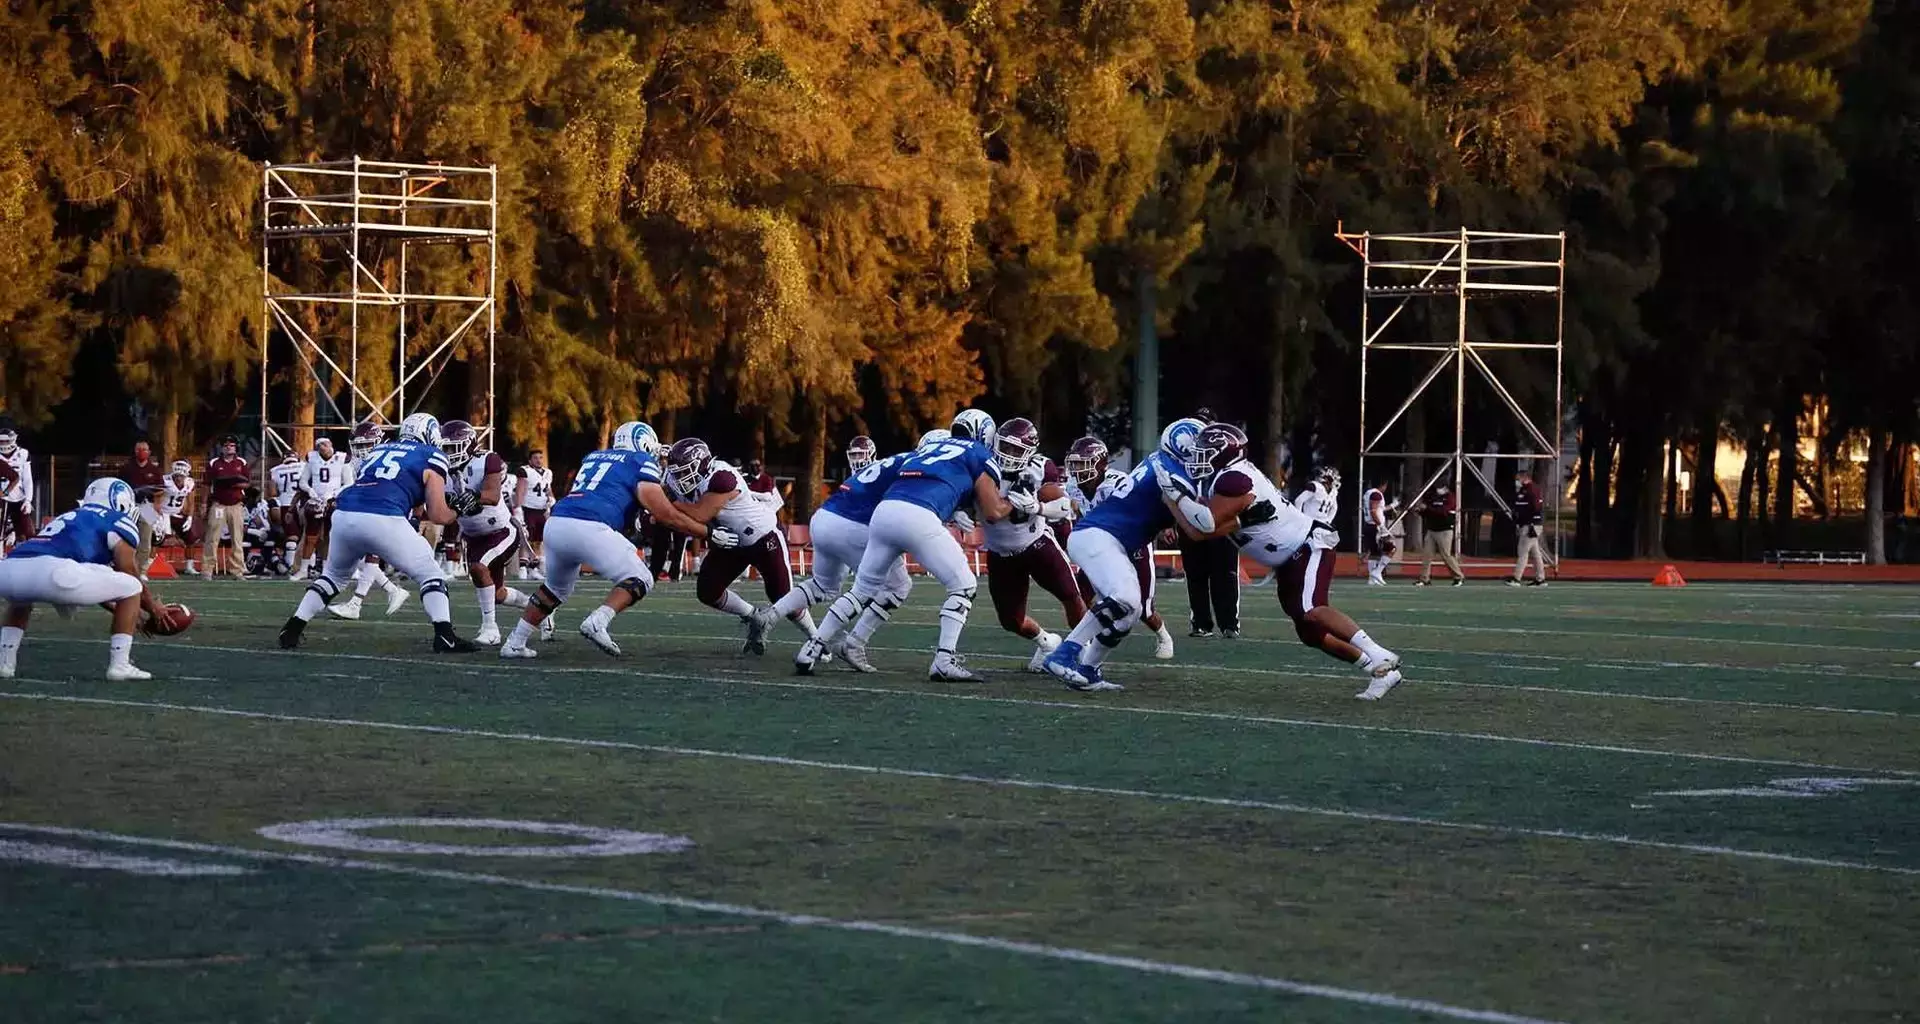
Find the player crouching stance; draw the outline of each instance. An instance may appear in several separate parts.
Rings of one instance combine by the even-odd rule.
[[[1027,613],[1030,584],[1035,583],[1059,600],[1069,629],[1078,625],[1087,610],[1064,550],[1051,527],[1053,522],[1070,518],[1073,505],[1058,465],[1038,454],[1040,436],[1032,421],[1017,417],[1000,426],[994,444],[994,456],[1001,475],[1002,496],[1010,498],[1016,492],[1033,496],[1040,510],[1033,516],[1015,509],[1007,518],[986,524],[984,540],[987,551],[988,586],[1001,627],[1036,644],[1027,668],[1031,672],[1044,672],[1044,661],[1061,642],[1059,636],[1044,629]]]
[[[1069,538],[1069,554],[1089,580],[1096,598],[1088,613],[1044,663],[1045,670],[1078,691],[1120,690],[1124,687],[1103,677],[1101,665],[1141,619],[1147,598],[1133,552],[1141,550],[1179,518],[1206,531],[1213,527],[1207,508],[1196,500],[1194,485],[1186,475],[1185,460],[1204,425],[1191,418],[1176,421],[1163,431],[1159,449],[1147,455],[1132,471],[1117,481],[1111,492],[1078,523]]]
[[[506,463],[502,457],[490,451],[472,451],[478,433],[468,421],[454,420],[442,426],[440,447],[454,475],[454,492],[448,503],[458,517],[459,536],[480,614],[480,626],[473,642],[493,646],[502,642],[495,611],[500,603],[512,608],[525,608],[530,602],[526,594],[506,586],[506,571],[524,539],[506,504]]]
[[[902,554],[910,555],[945,586],[948,595],[940,608],[939,643],[928,675],[934,680],[977,681],[980,677],[962,664],[956,649],[972,606],[978,583],[962,547],[945,525],[963,505],[972,502],[986,522],[1000,521],[1017,508],[1031,515],[1038,512],[1038,502],[1028,493],[1002,498],[991,446],[995,436],[994,420],[981,410],[967,409],[958,414],[950,426],[950,438],[920,446],[901,463],[897,478],[872,514],[867,541],[852,590],[833,602],[816,638],[805,643],[795,660],[797,673],[808,674],[841,630],[891,587],[892,569]]]
[[[307,623],[324,608],[368,556],[378,556],[419,583],[422,605],[432,622],[434,651],[466,654],[477,649],[475,644],[454,634],[444,574],[432,548],[409,521],[410,512],[424,505],[426,520],[443,525],[453,522],[456,515],[447,503],[448,464],[439,447],[441,425],[431,414],[415,413],[403,420],[397,440],[373,447],[357,464],[355,482],[340,493],[331,522],[329,546],[322,574],[308,585],[299,605],[278,635],[281,648],[298,648]]]
[[[1269,479],[1246,458],[1247,437],[1238,427],[1217,422],[1202,430],[1187,461],[1188,474],[1205,486],[1213,528],[1193,531],[1200,536],[1230,536],[1240,550],[1277,574],[1276,592],[1302,643],[1357,666],[1370,675],[1369,687],[1355,696],[1368,701],[1380,699],[1401,682],[1400,656],[1373,641],[1350,617],[1327,604],[1338,536],[1330,524],[1337,505],[1338,475],[1325,475],[1299,497],[1299,507],[1288,503]]]
[[[0,596],[10,601],[4,627],[0,627],[0,680],[16,676],[18,654],[35,602],[51,603],[63,613],[81,604],[101,604],[113,613],[106,678],[111,681],[149,680],[152,675],[131,663],[132,634],[144,609],[150,630],[172,632],[173,614],[142,584],[135,558],[140,536],[132,515],[135,503],[134,490],[118,478],[106,478],[90,482],[78,508],[47,523],[36,536],[17,544],[0,562]]]
[[[682,511],[694,521],[716,525],[739,538],[736,547],[716,547],[705,555],[696,577],[696,595],[702,604],[738,619],[748,628],[743,653],[763,656],[768,620],[755,614],[755,606],[729,587],[750,568],[760,572],[768,602],[778,602],[793,590],[788,548],[776,517],[784,503],[779,493],[752,491],[734,467],[714,457],[707,443],[697,437],[678,440],[666,454],[665,471]],[[810,614],[804,605],[790,617],[809,639],[816,633]]]
[[[572,491],[554,505],[545,530],[545,578],[499,651],[502,658],[534,658],[537,653],[526,645],[543,622],[570,596],[584,567],[616,583],[603,604],[583,619],[578,631],[612,657],[622,653],[608,629],[615,615],[647,596],[654,580],[626,533],[642,507],[656,520],[693,537],[704,537],[717,550],[733,546],[739,539],[728,530],[695,522],[673,505],[663,489],[658,437],[648,424],[629,420],[614,431],[611,448],[588,454],[575,475]]]

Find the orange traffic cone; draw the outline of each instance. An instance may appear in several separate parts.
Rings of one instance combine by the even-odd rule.
[[[163,556],[156,554],[147,569],[146,574],[149,579],[169,579],[176,578],[178,574],[167,559]]]
[[[1656,574],[1652,582],[1653,587],[1683,587],[1687,585],[1684,579],[1673,564],[1666,564]]]

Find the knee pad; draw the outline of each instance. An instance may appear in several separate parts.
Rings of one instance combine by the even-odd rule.
[[[801,582],[797,588],[805,594],[809,605],[823,603],[831,600],[834,595],[828,594],[823,586],[812,576]]]
[[[339,585],[327,576],[323,575],[310,581],[307,589],[321,597],[326,602],[330,602],[339,592]]]
[[[628,592],[636,602],[644,598],[650,590],[650,581],[644,576],[632,576],[618,582],[615,588]]]
[[[435,593],[445,595],[447,591],[444,579],[435,578],[423,581],[420,586],[420,593],[422,597]]]
[[[530,603],[546,614],[550,614],[559,608],[562,602],[561,598],[554,595],[544,583],[530,595]]]
[[[964,619],[970,612],[973,604],[974,588],[969,588],[962,591],[950,591],[942,605],[940,612],[941,616],[946,617]]]
[[[1112,598],[1101,598],[1089,611],[1099,625],[1095,640],[1109,648],[1117,647],[1139,619],[1140,610],[1124,604]]]

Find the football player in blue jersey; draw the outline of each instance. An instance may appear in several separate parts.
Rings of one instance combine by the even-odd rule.
[[[432,623],[434,651],[465,654],[478,646],[454,633],[444,571],[432,547],[409,520],[415,509],[424,508],[426,521],[445,526],[458,517],[447,501],[450,470],[440,446],[440,423],[432,414],[414,413],[403,420],[396,440],[376,445],[356,465],[356,480],[337,497],[325,567],[321,575],[310,583],[298,607],[279,633],[280,647],[291,649],[300,645],[306,625],[335,596],[369,554],[380,557],[419,583],[421,602]]]
[[[131,663],[132,636],[143,608],[150,617],[149,626],[171,627],[173,615],[141,582],[135,556],[140,537],[133,516],[135,497],[131,487],[115,477],[90,482],[78,508],[44,524],[36,536],[18,544],[0,560],[0,597],[10,602],[4,627],[0,627],[0,679],[12,679],[16,675],[18,654],[35,602],[52,603],[63,615],[77,605],[100,604],[113,612],[106,678],[111,681],[150,680],[151,675]]]
[[[814,605],[836,599],[849,573],[858,567],[867,548],[870,519],[912,452],[901,453],[876,461],[873,441],[863,435],[850,444],[847,453],[850,475],[813,515],[808,526],[814,556],[813,572],[778,601],[755,609],[754,616],[765,629],[780,618],[790,619]],[[865,672],[876,671],[864,655],[865,645],[873,633],[908,596],[912,585],[903,555],[895,558],[875,599],[848,632],[849,639],[828,649],[852,668]]]
[[[1120,685],[1103,678],[1100,666],[1140,619],[1146,602],[1131,554],[1180,521],[1203,534],[1213,528],[1212,516],[1185,468],[1204,423],[1190,418],[1176,421],[1163,431],[1159,449],[1146,455],[1132,471],[1116,482],[1111,494],[1077,523],[1068,541],[1069,555],[1090,581],[1095,598],[1087,614],[1044,663],[1046,670],[1075,689],[1089,691],[1122,689]]]
[[[543,558],[546,576],[499,652],[502,658],[534,658],[537,652],[526,645],[543,622],[571,595],[583,567],[590,566],[596,574],[615,582],[604,603],[583,619],[578,631],[607,654],[617,657],[622,652],[608,629],[615,615],[647,596],[654,580],[627,533],[642,508],[657,522],[723,549],[739,544],[739,537],[724,527],[699,523],[675,506],[664,490],[658,435],[645,422],[627,421],[614,431],[610,448],[588,454],[575,475],[571,491],[552,506],[545,529]]]
[[[796,671],[807,675],[845,626],[871,606],[876,606],[902,553],[910,555],[945,586],[947,594],[940,611],[939,642],[928,676],[934,680],[973,681],[980,679],[958,657],[957,646],[972,605],[978,582],[962,547],[946,526],[965,505],[971,504],[988,523],[1004,519],[1016,509],[1034,515],[1040,506],[1032,494],[1017,493],[1003,497],[992,448],[995,436],[993,418],[978,409],[966,409],[950,425],[950,438],[921,446],[900,463],[898,475],[871,515],[867,543],[852,590],[834,601],[817,635],[796,654]],[[843,648],[849,658],[865,656],[860,644],[850,638]]]

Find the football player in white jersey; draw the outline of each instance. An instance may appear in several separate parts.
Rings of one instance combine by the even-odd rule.
[[[1073,519],[1078,521],[1113,494],[1115,488],[1127,478],[1127,473],[1110,466],[1110,450],[1099,438],[1089,435],[1076,440],[1064,459],[1069,485],[1066,490],[1073,503]],[[1174,638],[1157,609],[1155,553],[1150,542],[1144,549],[1132,553],[1145,606],[1141,621],[1155,636],[1154,658],[1167,661],[1174,656]],[[1095,591],[1085,573],[1076,568],[1075,578],[1083,603],[1092,603]]]
[[[330,438],[320,437],[302,465],[299,484],[298,514],[301,520],[300,544],[293,577],[302,580],[312,571],[317,570],[316,557],[324,557],[326,536],[336,498],[353,480],[353,466],[347,454],[336,451]]]
[[[193,475],[191,463],[185,460],[177,460],[170,465],[169,473],[163,482],[164,499],[162,505],[166,520],[164,532],[155,524],[156,548],[160,546],[159,538],[163,532],[180,540],[186,550],[185,573],[197,576],[199,570],[193,556],[203,538],[203,526],[193,514],[193,495],[197,485]]]
[[[984,525],[988,587],[1001,627],[1036,644],[1027,669],[1044,673],[1044,660],[1059,644],[1060,636],[1041,627],[1028,612],[1030,585],[1036,583],[1060,601],[1069,630],[1086,614],[1086,605],[1053,524],[1071,519],[1073,503],[1066,491],[1064,475],[1056,463],[1038,454],[1040,434],[1030,419],[1014,418],[1001,425],[994,440],[994,456],[1000,470],[1002,496],[1018,491],[1034,495],[1040,508],[1037,514],[1015,513]]]
[[[270,511],[285,546],[280,558],[289,569],[289,575],[297,576],[297,553],[301,531],[298,494],[305,465],[299,457],[289,450],[280,464],[272,468],[269,473],[271,485]]]
[[[508,476],[506,460],[491,451],[472,449],[478,434],[469,422],[455,419],[441,427],[441,447],[454,477],[449,505],[457,515],[460,541],[480,612],[480,625],[473,641],[489,646],[501,643],[496,610],[499,605],[522,610],[530,602],[527,594],[506,586],[506,572],[521,544],[522,532],[506,505],[505,481]],[[542,623],[543,634],[551,637],[553,616],[548,616]]]
[[[1389,505],[1386,494],[1387,482],[1383,479],[1380,483],[1364,492],[1362,500],[1363,513],[1361,547],[1368,574],[1367,584],[1373,586],[1385,586],[1384,571],[1391,560],[1392,546],[1388,530]]]
[[[736,467],[715,458],[706,442],[698,438],[682,438],[668,450],[663,463],[671,497],[689,518],[718,526],[739,537],[737,546],[710,548],[696,574],[696,595],[702,603],[738,619],[748,628],[743,654],[765,654],[766,620],[754,614],[755,606],[730,588],[750,568],[760,572],[768,601],[777,603],[793,589],[788,548],[777,516],[785,501],[777,491],[757,491]],[[804,606],[789,619],[810,639],[816,631],[810,613]]]
[[[531,556],[521,571],[521,578],[526,579],[541,568],[545,524],[554,499],[552,470],[548,467],[544,451],[535,450],[529,453],[528,460],[521,470],[514,505],[520,514],[526,528],[526,545]]]
[[[1330,522],[1337,507],[1337,477],[1330,487],[1320,480],[1293,505],[1247,457],[1247,437],[1237,426],[1214,422],[1201,431],[1185,467],[1203,489],[1215,524],[1208,536],[1229,536],[1242,553],[1278,574],[1277,595],[1303,644],[1358,667],[1370,677],[1368,687],[1355,696],[1366,701],[1379,700],[1401,682],[1399,655],[1375,642],[1348,616],[1327,604],[1338,537]]]
[[[34,484],[28,450],[18,444],[18,433],[11,427],[0,427],[0,550],[33,537],[36,531],[33,513]]]

